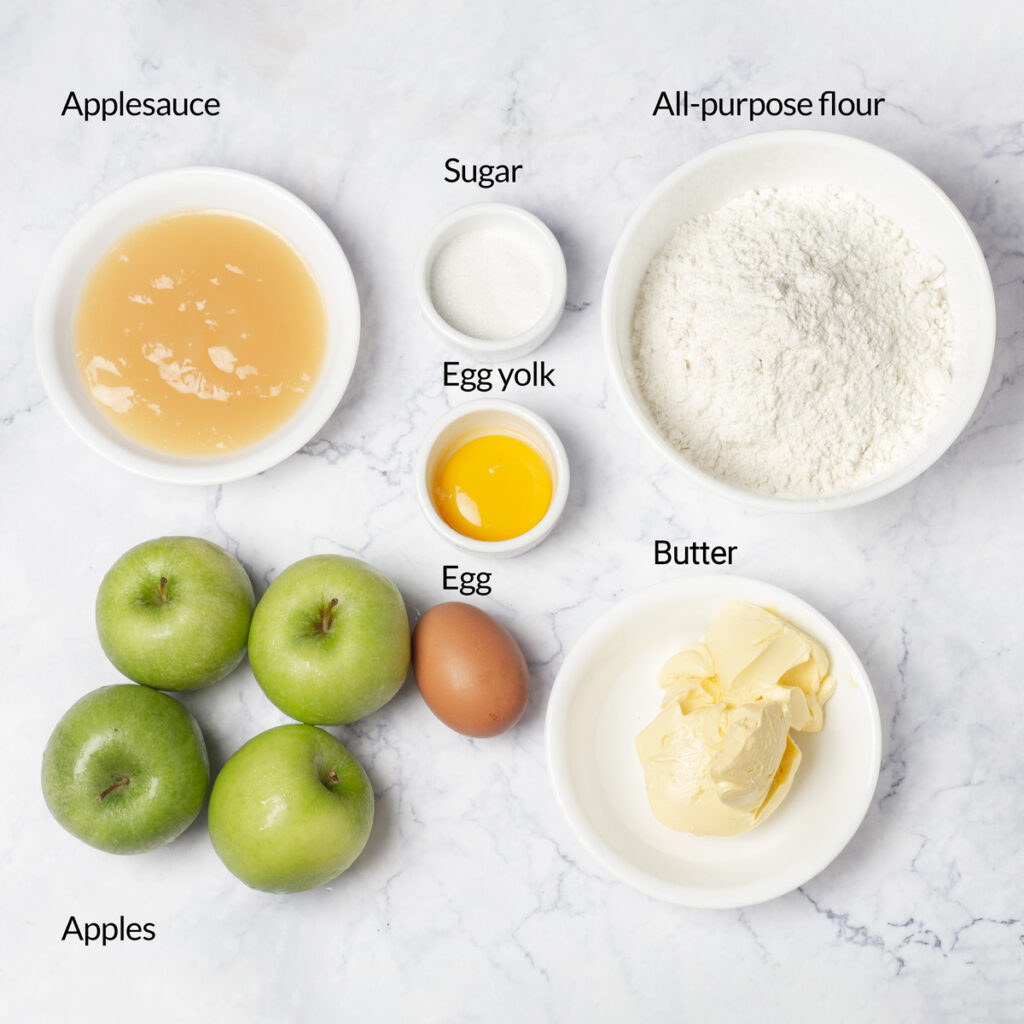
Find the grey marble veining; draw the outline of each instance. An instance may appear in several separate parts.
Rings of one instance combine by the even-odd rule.
[[[8,830],[1,841],[0,1017],[29,1021],[87,1020],[691,1021],[1019,1021],[1024,1019],[1024,715],[1020,679],[1024,219],[1024,16],[1017,2],[736,3],[327,4],[13,2],[0,13],[3,137],[0,356],[0,520],[5,540],[0,618],[7,724],[0,803]],[[515,201],[544,218],[562,241],[569,267],[567,314],[538,355],[556,366],[561,383],[554,392],[512,393],[550,419],[564,439],[574,470],[569,504],[559,529],[533,553],[500,564],[460,557],[463,567],[496,570],[488,609],[510,624],[532,664],[533,697],[521,726],[497,740],[473,741],[446,731],[409,686],[379,714],[337,732],[365,763],[378,797],[377,821],[364,857],[327,889],[285,898],[251,893],[222,869],[201,820],[172,847],[141,857],[114,859],[72,840],[49,818],[38,789],[39,754],[56,719],[82,692],[115,679],[95,640],[91,607],[102,573],[128,545],[165,533],[200,534],[238,553],[261,591],[284,566],[312,552],[358,553],[395,578],[415,613],[442,599],[439,568],[454,555],[421,519],[410,477],[419,437],[457,396],[440,386],[445,349],[420,320],[411,284],[412,260],[425,230],[451,208],[482,199]],[[726,95],[885,95],[879,118],[800,121],[869,139],[911,160],[948,192],[974,227],[992,269],[1000,321],[994,369],[976,416],[947,456],[915,483],[865,508],[800,518],[747,511],[689,486],[644,445],[606,374],[598,324],[602,276],[621,227],[651,186],[685,159],[718,142],[782,123],[650,118],[659,90],[679,88]],[[699,912],[654,902],[609,878],[578,843],[559,813],[546,776],[542,716],[561,659],[591,622],[624,595],[668,576],[650,557],[657,536],[739,545],[735,571],[792,589],[839,625],[865,663],[879,699],[885,744],[878,792],[861,830],[830,868],[789,896],[737,912]],[[31,352],[32,303],[47,257],[71,221],[102,195],[144,173],[189,164],[225,165],[267,175],[310,203],[339,236],[356,274],[364,314],[362,348],[349,393],[323,431],[292,458],[256,478],[215,488],[172,487],[131,477],[85,449],[46,401]],[[205,727],[215,768],[250,735],[283,721],[245,669],[186,700]],[[214,120],[78,122],[58,116],[69,89],[83,93],[200,94],[220,97],[223,114]],[[157,941],[89,950],[58,940],[69,917],[155,921]],[[523,181],[487,191],[442,182],[445,158],[525,164]]]

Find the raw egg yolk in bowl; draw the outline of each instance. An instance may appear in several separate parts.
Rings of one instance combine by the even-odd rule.
[[[551,473],[542,455],[529,442],[503,433],[476,437],[456,445],[451,453],[442,463],[433,482],[433,498],[436,509],[446,523],[463,536],[482,541],[501,541],[521,536],[538,524],[543,518],[551,504],[553,489]]]

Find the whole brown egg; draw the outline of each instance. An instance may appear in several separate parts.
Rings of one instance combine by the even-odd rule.
[[[523,654],[513,638],[499,623],[477,607],[463,602],[449,602],[434,606],[419,619],[413,634],[412,661],[415,678],[426,703],[437,717],[456,732],[475,737],[489,737],[504,732],[519,720],[527,704],[529,692],[529,674]]]

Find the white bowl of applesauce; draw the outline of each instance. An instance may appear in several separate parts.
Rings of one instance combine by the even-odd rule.
[[[358,296],[351,268],[335,236],[311,208],[282,187],[252,174],[221,168],[189,167],[139,178],[99,201],[72,226],[53,252],[38,295],[35,318],[36,355],[46,391],[63,418],[90,447],[125,469],[159,480],[193,484],[225,483],[262,472],[295,452],[322,428],[343,397],[356,362],[361,327]]]

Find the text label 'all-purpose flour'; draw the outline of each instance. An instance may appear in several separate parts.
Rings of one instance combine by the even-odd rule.
[[[754,191],[681,226],[648,268],[634,314],[633,355],[639,387],[661,431],[674,446],[702,470],[738,487],[768,495],[803,498],[842,493],[868,484],[915,457],[950,389],[952,329],[942,262],[918,248],[864,198],[829,186]]]

